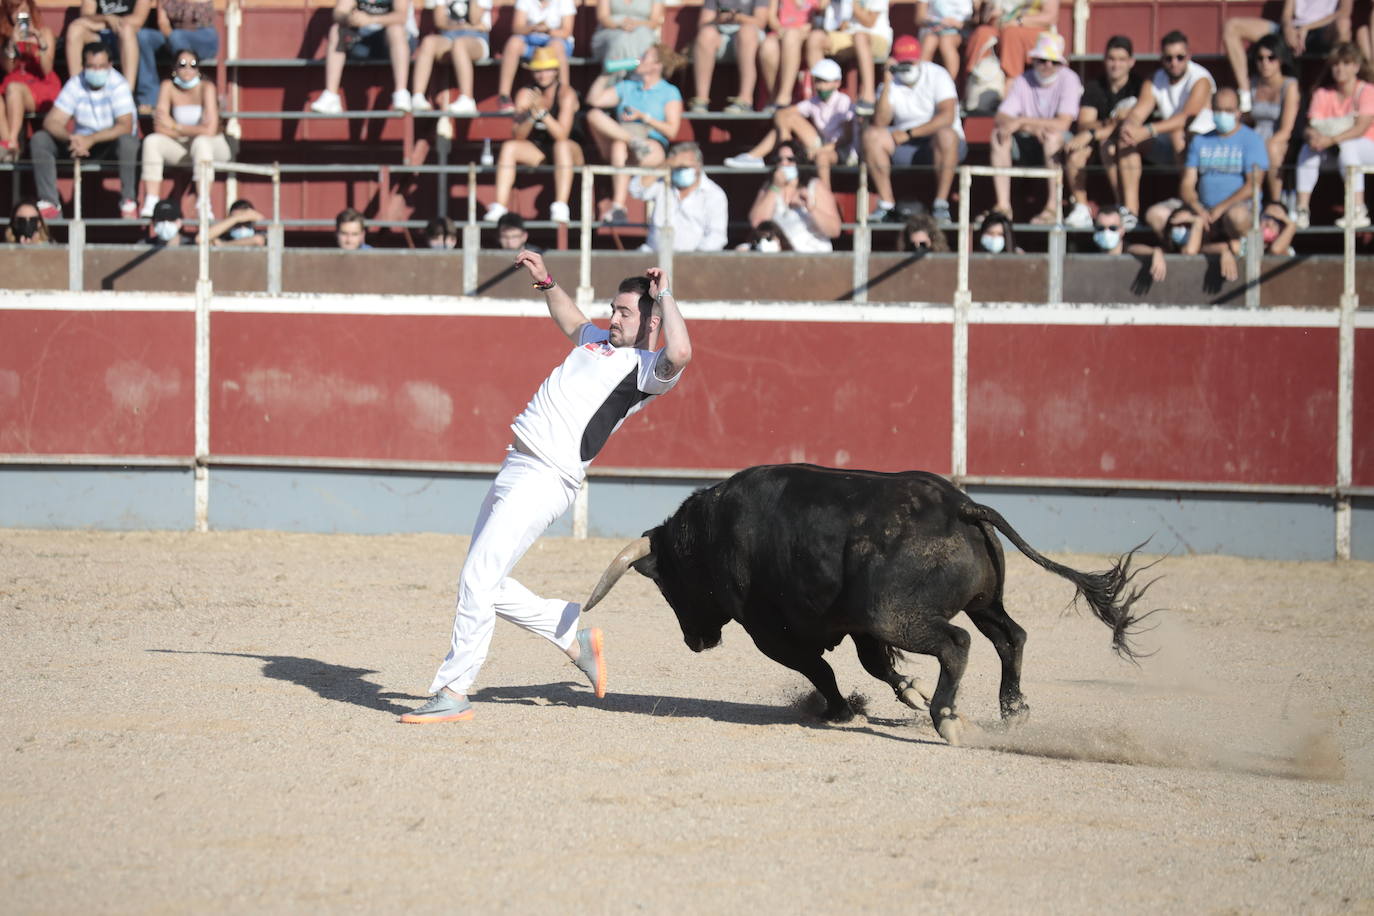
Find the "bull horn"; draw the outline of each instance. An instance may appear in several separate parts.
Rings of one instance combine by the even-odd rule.
[[[620,551],[605,571],[582,608],[583,613],[590,611],[608,593],[631,565],[651,553],[650,539],[645,535],[633,541]]]

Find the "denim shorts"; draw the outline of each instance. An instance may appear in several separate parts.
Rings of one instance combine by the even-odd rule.
[[[443,38],[453,41],[464,39],[477,39],[483,47],[479,58],[490,58],[489,33],[478,29],[466,28],[455,29],[443,30],[441,34]]]

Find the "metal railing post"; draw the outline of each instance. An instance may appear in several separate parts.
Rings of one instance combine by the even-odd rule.
[[[1062,173],[1056,169],[1050,182],[1051,190],[1051,199],[1056,215],[1056,220],[1049,232],[1048,249],[1047,293],[1046,302],[1054,306],[1063,302],[1063,282],[1066,247],[1066,231],[1062,217],[1063,205]]]
[[[1254,192],[1251,198],[1251,221],[1246,237],[1245,268],[1245,305],[1249,308],[1258,308],[1261,304],[1260,281],[1264,251],[1262,234],[1260,228],[1262,186],[1259,181],[1255,181]]]
[[[1335,551],[1337,560],[1349,560],[1351,556],[1352,508],[1349,492],[1352,483],[1353,461],[1355,314],[1359,304],[1355,273],[1354,180],[1357,171],[1366,173],[1374,170],[1358,166],[1347,166],[1345,173],[1345,203],[1346,225],[1344,229],[1343,288],[1340,305],[1338,348],[1335,526]]]
[[[853,254],[851,287],[853,291],[852,302],[868,302],[868,285],[872,239],[868,219],[868,204],[866,163],[861,162],[859,168],[856,202],[858,225],[853,238]]]
[[[284,228],[281,221],[281,172],[279,163],[274,162],[272,176],[272,219],[268,230],[267,293],[275,295],[282,293],[283,283],[282,269],[283,265],[284,237]]]
[[[663,268],[671,282],[674,275],[673,268],[675,245],[675,228],[669,214],[664,212],[659,236],[660,248],[658,253],[659,266]],[[665,166],[661,178],[665,188],[664,201],[665,210],[670,206],[670,198],[676,193],[671,181],[671,170]],[[652,223],[656,214],[650,214],[650,222]],[[650,229],[652,233],[652,224]]]
[[[214,168],[213,163],[202,163],[199,172],[198,203],[200,233],[198,278],[195,289],[195,405],[194,438],[195,455],[194,514],[196,532],[208,532],[209,491],[208,464],[210,451],[209,434],[210,354],[210,305],[212,294],[212,282],[210,276],[209,202],[208,195],[213,184]]]
[[[968,475],[967,456],[968,321],[971,308],[971,292],[969,286],[969,260],[971,240],[970,222],[970,204],[972,171],[967,165],[959,168],[959,204],[958,261],[957,284],[953,305],[952,328],[952,385],[951,476],[955,484],[962,487],[962,479]]]
[[[591,166],[584,166],[581,170],[581,214],[579,248],[579,267],[578,284],[576,290],[576,302],[585,312],[590,305],[593,297],[593,290],[591,284],[591,261],[592,231],[594,200],[594,172]]]
[[[84,290],[85,225],[82,216],[82,195],[81,160],[75,159],[73,165],[73,219],[68,228],[68,289],[73,292],[80,292]]]
[[[462,284],[463,294],[468,296],[475,295],[478,284],[478,256],[480,249],[480,228],[477,223],[476,174],[475,164],[469,162],[467,170],[467,213],[463,228],[463,255]]]

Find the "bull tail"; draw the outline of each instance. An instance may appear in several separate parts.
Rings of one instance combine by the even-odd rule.
[[[1122,658],[1135,661],[1144,656],[1133,647],[1130,639],[1142,631],[1141,623],[1156,611],[1136,614],[1132,609],[1158,577],[1140,585],[1134,585],[1136,577],[1156,563],[1133,569],[1130,564],[1136,553],[1148,543],[1148,539],[1116,559],[1109,569],[1099,572],[1084,573],[1050,560],[1031,547],[1007,521],[993,508],[969,501],[959,511],[964,519],[991,524],[1026,556],[1042,568],[1066,579],[1075,585],[1074,604],[1082,596],[1097,618],[1113,630],[1112,649]]]

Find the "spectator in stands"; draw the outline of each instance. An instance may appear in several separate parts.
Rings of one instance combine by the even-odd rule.
[[[256,223],[264,221],[268,218],[255,209],[249,200],[239,199],[232,204],[225,218],[213,223],[209,228],[210,244],[218,246],[241,247],[262,247],[266,245],[266,239],[255,227]],[[196,240],[200,241],[198,230]]]
[[[67,25],[65,39],[65,55],[68,75],[76,75],[82,68],[84,47],[91,42],[102,42],[119,58],[121,71],[131,86],[137,77],[139,57],[138,32],[146,22],[153,0],[81,0],[79,15]]]
[[[548,47],[537,49],[527,67],[534,81],[534,86],[522,88],[517,95],[512,138],[501,145],[496,176],[496,200],[485,212],[484,221],[496,221],[507,212],[518,165],[537,166],[551,160],[555,167],[555,199],[550,205],[550,220],[566,224],[570,219],[569,203],[575,168],[583,164],[582,138],[576,117],[580,104],[575,90],[559,80],[559,59]]]
[[[709,107],[711,82],[717,60],[731,59],[735,62],[738,79],[737,91],[729,100],[723,111],[734,114],[752,111],[756,86],[758,57],[764,34],[768,6],[766,0],[704,0],[692,52],[695,93],[688,106],[693,113],[705,113]]]
[[[182,50],[175,54],[171,79],[163,80],[154,117],[154,132],[145,137],[142,156],[144,193],[142,217],[149,218],[160,199],[165,162],[176,166],[190,159],[198,175],[200,163],[230,160],[231,153],[226,139],[220,131],[217,88],[213,80],[202,77],[194,51]]]
[[[1191,59],[1187,37],[1181,31],[1171,31],[1161,40],[1161,66],[1153,76],[1149,94],[1144,93],[1120,130],[1121,143],[1118,152],[1118,163],[1125,183],[1127,174],[1139,174],[1141,155],[1160,165],[1177,165],[1183,161],[1190,137],[1211,132],[1214,126],[1211,115],[1212,94],[1216,91],[1215,81],[1209,72]],[[1153,113],[1157,120],[1149,120]]]
[[[183,227],[182,213],[176,202],[169,200],[162,200],[154,207],[149,221],[147,242],[155,247],[177,247],[187,243],[182,233]]]
[[[721,251],[726,246],[729,204],[724,191],[704,173],[702,155],[699,146],[691,141],[673,144],[668,153],[667,164],[670,169],[670,183],[658,178],[647,179],[636,175],[628,188],[634,198],[652,203],[651,222],[647,240],[641,251],[663,251],[662,231],[670,222],[673,229],[673,250],[677,252],[688,251]]]
[[[978,246],[982,251],[993,254],[1023,254],[1023,250],[1016,246],[1014,239],[1014,228],[1011,220],[1007,215],[996,210],[989,210],[982,218],[976,231],[976,239]]]
[[[973,14],[973,0],[917,0],[916,20],[919,25],[918,35],[922,46],[922,60],[933,62],[938,54],[940,61],[953,78],[958,76],[960,59],[959,50]]]
[[[542,253],[544,248],[529,244],[529,234],[526,228],[524,219],[516,213],[506,213],[497,220],[498,244],[501,249],[514,251],[525,250]]]
[[[913,36],[903,35],[894,44],[891,65],[884,70],[883,82],[872,124],[863,131],[863,155],[878,198],[874,221],[903,222],[908,215],[896,205],[891,172],[892,165],[933,164],[936,172],[935,195],[931,213],[938,222],[950,220],[948,199],[957,165],[967,153],[954,82],[946,70],[937,64],[922,61],[919,41]]]
[[[107,159],[113,157],[118,160],[121,191],[120,215],[126,219],[133,219],[139,214],[135,199],[139,144],[134,125],[135,106],[129,83],[111,67],[109,51],[102,43],[92,42],[83,49],[83,70],[68,80],[43,121],[43,129],[34,133],[31,143],[39,210],[46,220],[60,217],[56,162],[60,143],[73,159]],[[74,121],[74,130],[68,131],[68,124]]]
[[[11,211],[4,238],[7,243],[25,245],[50,243],[51,238],[46,222],[41,214],[35,201],[26,199],[15,204]]]
[[[449,111],[458,115],[471,115],[477,112],[474,93],[474,63],[490,55],[489,36],[492,23],[492,0],[449,0],[434,7],[435,24],[439,31],[424,38],[415,57],[410,104],[413,111],[430,111],[433,107],[426,96],[434,64],[448,54],[451,61],[459,94],[448,106]]]
[[[1260,217],[1261,237],[1266,253],[1279,256],[1292,256],[1296,254],[1291,244],[1296,234],[1297,228],[1284,206],[1276,202],[1270,202],[1263,210]]]
[[[854,150],[854,105],[852,99],[839,89],[842,74],[840,66],[834,60],[822,59],[811,68],[815,94],[794,105],[779,109],[774,116],[774,125],[754,147],[746,153],[725,159],[724,164],[732,168],[761,168],[764,164],[764,157],[768,156],[779,142],[794,140],[816,168],[819,179],[830,187],[830,170],[843,158],[847,160]]]
[[[893,31],[890,24],[888,0],[831,0],[824,8],[824,17],[820,28],[813,29],[807,39],[806,54],[808,67],[825,58],[853,57],[859,77],[859,95],[855,113],[862,118],[874,115],[876,91],[875,62],[886,58],[893,43]]]
[[[805,176],[801,170],[800,144],[795,141],[786,141],[778,146],[772,160],[773,172],[757,193],[749,214],[750,223],[754,227],[771,220],[786,237],[792,250],[808,252],[827,252],[833,250],[832,240],[839,236],[842,222],[836,201],[828,184],[813,176]]]
[[[517,68],[521,61],[530,59],[537,49],[548,46],[559,60],[559,80],[564,85],[571,85],[568,60],[574,49],[573,33],[576,11],[574,0],[516,0],[511,35],[505,44],[500,65],[498,110],[503,113],[514,112],[514,103],[511,96]]]
[[[1057,27],[1059,15],[1059,0],[1005,0],[1001,3],[983,2],[978,17],[980,23],[973,31],[968,41],[963,73],[964,79],[986,54],[997,52],[1003,70],[1009,81],[1025,73],[1029,53],[1037,44],[1045,31]]]
[[[1257,17],[1231,17],[1224,22],[1222,39],[1239,94],[1241,113],[1249,112],[1252,106],[1251,75],[1255,71],[1247,66],[1246,46],[1270,35],[1279,37],[1295,57],[1305,55],[1324,56],[1337,42],[1350,42],[1352,34],[1352,0],[1284,0],[1279,22]]]
[[[27,113],[46,114],[57,97],[62,85],[53,68],[57,41],[49,28],[41,24],[38,8],[34,0],[18,0],[6,4],[0,19],[0,67],[5,74],[0,86],[0,149],[0,162],[15,161],[19,158],[24,118]]]
[[[769,0],[765,18],[768,31],[759,52],[759,60],[774,109],[783,109],[791,104],[797,76],[801,67],[806,41],[812,29],[812,18],[818,16],[821,6],[820,0]]]
[[[736,250],[753,251],[764,253],[777,253],[790,250],[786,237],[776,225],[770,221],[765,221],[753,228],[749,242],[736,246]]]
[[[930,213],[920,212],[909,217],[902,231],[898,236],[896,247],[898,251],[910,251],[919,257],[931,252],[945,253],[949,251],[948,242],[939,224]]]
[[[1278,34],[1269,34],[1253,43],[1250,48],[1252,99],[1248,120],[1265,143],[1270,165],[1266,180],[1269,198],[1276,202],[1284,198],[1282,169],[1287,156],[1300,106],[1300,92],[1291,57],[1286,44]]]
[[[460,247],[459,233],[453,221],[446,217],[436,217],[427,224],[425,232],[427,242],[429,249],[444,250],[451,250]]]
[[[158,0],[156,12],[156,28],[141,28],[138,34],[139,56],[135,98],[141,114],[151,114],[158,101],[159,82],[157,60],[157,53],[166,46],[174,56],[188,50],[198,60],[215,59],[219,50],[219,39],[215,24],[214,0]]]
[[[1374,166],[1374,88],[1370,84],[1374,79],[1369,62],[1354,44],[1342,43],[1332,49],[1308,107],[1308,125],[1303,146],[1297,159],[1297,227],[1306,229],[1310,224],[1310,199],[1321,169],[1334,158],[1339,160],[1343,177],[1345,167],[1352,165]],[[1335,221],[1342,229],[1352,224],[1357,228],[1365,228],[1371,223],[1364,195],[1364,174],[1356,173],[1353,179],[1354,211]]]
[[[631,164],[652,168],[663,164],[669,144],[680,128],[683,111],[682,97],[677,87],[667,81],[681,65],[683,59],[667,46],[660,43],[646,51],[632,75],[627,79],[614,80],[612,74],[601,74],[589,89],[586,100],[589,110],[586,123],[603,157],[613,166],[620,167]],[[617,174],[613,179],[613,198],[604,218],[610,223],[625,223],[628,219],[625,205],[630,176]],[[614,117],[601,109],[614,107]]]
[[[597,0],[597,28],[591,39],[592,56],[596,61],[625,63],[638,60],[658,39],[658,35],[665,18],[665,6],[662,0]]]
[[[995,167],[1008,167],[1015,163],[1025,166],[1037,166],[1055,163],[1069,136],[1069,129],[1078,117],[1083,88],[1077,74],[1066,67],[1063,36],[1046,31],[1031,52],[1032,71],[1021,74],[1014,80],[997,112],[990,144],[990,162]],[[995,174],[996,210],[1011,216],[1010,176]],[[1092,214],[1085,201],[1078,201],[1063,222],[1073,228],[1086,228],[1092,225]],[[1061,216],[1061,201],[1049,198],[1043,211],[1031,220],[1038,224],[1057,224]],[[1047,182],[1052,196],[1055,183]]]
[[[333,21],[328,35],[325,62],[325,89],[309,106],[312,111],[322,114],[341,114],[344,108],[339,94],[346,60],[365,60],[389,56],[394,84],[391,109],[409,111],[411,106],[411,95],[407,88],[409,62],[419,40],[410,0],[336,0],[332,15]]]
[[[1105,254],[1117,255],[1126,254],[1148,256],[1150,260],[1150,277],[1155,282],[1162,282],[1168,274],[1163,250],[1157,246],[1140,243],[1125,244],[1125,235],[1129,230],[1125,225],[1122,212],[1105,209],[1098,213],[1094,221],[1092,241],[1096,250]]]
[[[338,248],[347,251],[368,250],[373,247],[366,242],[366,224],[364,216],[354,208],[350,207],[340,212],[336,217],[336,240]]]
[[[1117,35],[1108,40],[1104,56],[1103,73],[1085,87],[1079,111],[1077,133],[1066,145],[1065,173],[1067,186],[1075,202],[1074,214],[1087,207],[1086,167],[1094,144],[1098,145],[1100,156],[1126,232],[1133,230],[1138,223],[1140,170],[1137,153],[1134,170],[1121,169],[1119,158],[1123,143],[1119,135],[1122,124],[1143,96],[1151,92],[1151,86],[1133,72],[1134,60],[1132,43],[1127,36]]]

